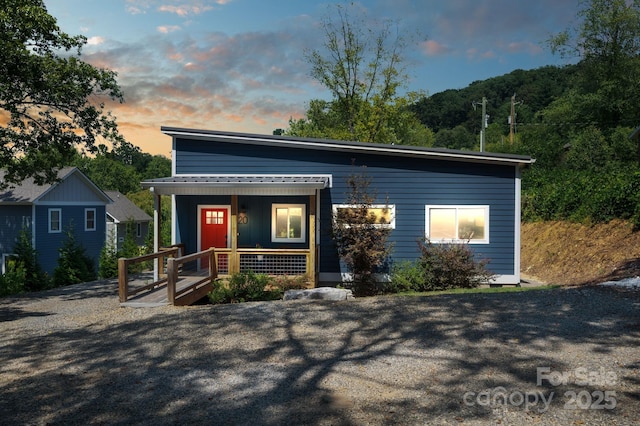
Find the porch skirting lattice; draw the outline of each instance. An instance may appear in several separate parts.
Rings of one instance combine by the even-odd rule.
[[[262,255],[256,254],[240,254],[240,271],[247,271],[251,270],[257,273],[263,273],[271,275],[304,275],[307,271],[307,256],[303,255],[269,254]]]

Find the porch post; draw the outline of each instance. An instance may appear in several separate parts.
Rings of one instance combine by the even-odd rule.
[[[317,287],[316,266],[316,195],[310,195],[309,200],[309,255],[308,257],[309,261],[307,265],[307,274],[311,280],[313,287]]]
[[[238,195],[231,195],[231,236],[231,255],[229,261],[229,275],[239,271],[240,260],[237,253],[237,246],[238,228],[237,224],[238,204]]]

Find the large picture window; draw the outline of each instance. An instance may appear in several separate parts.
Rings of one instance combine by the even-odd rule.
[[[272,242],[288,242],[292,243],[305,242],[306,222],[306,210],[304,204],[297,205],[279,204],[272,204]]]
[[[446,206],[428,205],[426,208],[426,236],[432,242],[468,242],[471,244],[489,243],[489,206]]]
[[[393,229],[395,229],[395,205],[372,205],[367,208],[367,213],[369,216],[373,216],[373,223],[378,226]],[[350,205],[342,204],[340,205],[333,205],[333,213],[336,218],[343,223],[345,222],[349,223],[349,217],[352,217],[355,209],[359,207],[355,205]]]
[[[48,233],[58,233],[62,232],[61,226],[62,220],[61,214],[61,209],[57,208],[52,208],[48,210]]]

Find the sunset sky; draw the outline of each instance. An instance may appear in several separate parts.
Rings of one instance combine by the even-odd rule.
[[[44,0],[49,13],[56,17],[62,30],[72,35],[82,34],[89,39],[81,57],[90,64],[115,70],[126,101],[112,110],[126,139],[148,153],[170,156],[170,138],[160,133],[160,126],[169,126],[268,134],[277,128],[287,128],[290,117],[301,118],[310,99],[330,99],[330,93],[311,79],[304,52],[321,46],[323,39],[318,23],[330,11],[328,2],[301,0]],[[407,51],[407,69],[410,75],[409,90],[421,90],[431,94],[445,90],[462,88],[475,81],[506,74],[516,69],[532,69],[547,65],[565,65],[569,61],[552,55],[544,43],[550,36],[575,24],[579,0],[366,0],[358,3],[371,19],[391,19],[398,22],[400,29],[414,40]]]

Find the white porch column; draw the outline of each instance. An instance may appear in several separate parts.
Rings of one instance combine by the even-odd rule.
[[[154,233],[154,252],[158,252],[160,247],[162,243],[161,238],[161,196],[155,193],[153,186],[150,190],[153,195],[154,199]],[[159,268],[160,267],[158,258],[154,258],[154,281],[158,281],[160,273]]]

